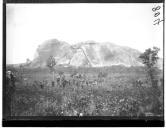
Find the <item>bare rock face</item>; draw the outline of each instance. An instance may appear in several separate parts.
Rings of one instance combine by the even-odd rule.
[[[127,47],[115,45],[115,44],[107,42],[103,43],[93,42],[95,41],[90,41],[78,43],[75,45],[71,45],[65,42],[57,40],[58,39],[51,39],[53,40],[48,40],[46,41],[37,48],[36,55],[35,59],[32,61],[31,66],[34,67],[42,67],[46,66],[47,61],[50,56],[52,56],[55,58],[57,65],[79,66],[87,67],[88,66],[95,67],[110,66],[114,65],[135,66],[141,66],[143,65],[139,59],[140,58],[138,58],[141,53],[137,50]]]
[[[84,54],[81,49],[78,49],[75,53],[71,59],[70,65],[75,66],[87,66],[88,63],[86,58]]]
[[[43,44],[38,47],[35,56],[36,54],[35,60],[34,58],[32,65],[30,66],[36,67],[40,66],[41,67],[46,66],[47,61],[50,56],[53,56],[55,59],[57,63],[58,64],[69,63],[69,61],[72,57],[74,53],[75,49],[74,51],[69,44],[65,42],[59,41],[57,39],[53,39],[51,40],[45,41]]]
[[[87,42],[84,44],[82,44],[82,46],[84,49],[87,55],[91,61],[92,65],[96,67],[103,66],[119,65],[130,66],[140,66],[142,65],[139,59],[138,58],[140,54],[140,52],[134,49],[133,49],[126,47],[120,46],[110,43],[95,43]]]

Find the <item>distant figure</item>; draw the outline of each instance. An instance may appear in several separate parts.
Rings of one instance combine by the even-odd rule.
[[[15,74],[11,73],[11,81],[13,86],[12,87],[14,91],[15,89],[15,80],[16,80],[14,75]]]
[[[163,80],[164,79],[160,78],[159,83],[160,95],[163,95],[163,87],[164,83],[163,85]]]
[[[39,82],[41,90],[42,89],[44,88],[44,83],[40,82]]]
[[[56,82],[52,81],[52,87],[54,87],[55,83]]]
[[[59,75],[56,79],[57,83],[58,88],[60,85],[60,77]]]
[[[65,87],[70,85],[70,81],[69,81],[65,79],[64,79],[62,83],[62,87],[65,88]]]
[[[64,88],[65,86],[65,75],[63,73],[60,78],[60,86]]]
[[[11,112],[12,106],[11,107],[12,103],[12,100],[14,96],[15,90],[15,78],[14,74],[10,71],[7,71],[6,78],[6,88],[5,86],[6,90],[6,91],[5,95],[6,93],[5,97],[6,99],[5,102],[6,102],[5,104],[6,106],[5,105],[6,111],[7,116],[11,116]]]

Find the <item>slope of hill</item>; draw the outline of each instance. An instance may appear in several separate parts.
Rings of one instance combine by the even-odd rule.
[[[86,42],[77,44],[77,47],[82,48],[82,51],[84,51],[86,57],[90,65],[94,67],[107,66],[117,65],[132,66],[140,66],[142,65],[138,57],[140,54],[140,52],[134,49],[133,49],[126,47],[116,45],[108,42],[104,43],[99,43],[92,41],[88,41]]]

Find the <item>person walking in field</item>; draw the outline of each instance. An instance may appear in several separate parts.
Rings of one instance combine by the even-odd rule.
[[[5,111],[7,116],[11,116],[12,112],[12,104],[13,100],[12,100],[14,96],[15,90],[15,78],[14,74],[10,71],[8,71],[6,75],[6,85],[5,90],[6,88],[6,92],[5,95],[6,93],[5,98],[5,107],[6,111]]]

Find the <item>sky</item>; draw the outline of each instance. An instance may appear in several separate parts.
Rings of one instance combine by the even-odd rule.
[[[127,46],[138,50],[142,52],[146,49],[155,46],[159,47],[161,50],[158,56],[162,57],[163,45],[163,25],[162,21],[159,25],[153,25],[155,20],[159,18],[162,20],[163,16],[162,8],[162,4],[154,3],[156,4],[149,3],[131,4],[127,3],[117,4],[113,3],[107,4],[101,3],[103,4],[82,3],[74,4],[7,4],[6,17],[6,23],[7,37],[6,46],[7,52],[6,54],[7,64],[13,64],[22,63],[26,62],[27,57],[28,59],[33,60],[37,47],[45,41],[49,39],[57,39],[61,41],[65,41],[69,43],[69,44],[73,44],[84,41],[93,40],[101,43],[104,42],[110,42],[118,45]],[[156,17],[154,17],[155,12],[152,11],[152,7],[161,6],[161,9],[159,9],[160,15]]]

